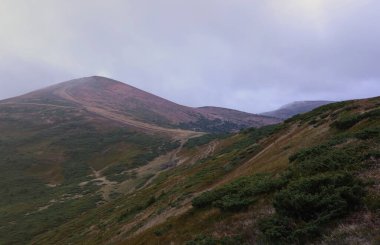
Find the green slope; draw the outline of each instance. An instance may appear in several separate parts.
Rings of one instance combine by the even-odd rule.
[[[58,228],[37,237],[34,242],[38,244],[52,242],[100,244],[214,244],[295,243],[319,242],[324,241],[334,243],[343,239],[347,243],[357,240],[376,244],[379,229],[377,225],[380,194],[376,187],[379,182],[380,119],[379,115],[380,98],[352,101],[327,105],[308,113],[288,120],[281,126],[247,130],[229,137],[214,140],[210,137],[187,144],[179,154],[183,159],[183,164],[163,172],[147,186],[112,202],[86,213]],[[371,218],[357,219],[362,216]]]
[[[306,243],[311,242],[342,243],[374,243],[379,242],[379,223],[380,193],[378,187],[380,180],[380,115],[380,98],[343,102],[326,105],[311,112],[289,119],[280,125],[246,130],[232,135],[208,135],[179,143],[154,135],[144,135],[125,129],[120,129],[120,125],[103,127],[101,119],[91,120],[94,129],[74,130],[80,126],[56,132],[56,127],[35,130],[27,121],[20,131],[1,135],[2,153],[5,157],[26,158],[18,159],[17,167],[36,158],[40,164],[42,157],[48,165],[50,158],[60,156],[65,160],[50,173],[45,173],[38,168],[23,170],[23,179],[28,178],[26,183],[35,183],[32,189],[37,201],[33,204],[32,195],[17,195],[27,199],[3,202],[0,214],[4,217],[0,228],[2,243],[21,243],[31,239],[31,244],[207,244]],[[112,186],[108,200],[104,201],[104,193],[91,179],[92,168],[96,171],[108,166],[100,173],[109,180],[125,183]],[[4,184],[10,182],[21,169],[12,170],[8,160],[2,170],[11,172]],[[43,209],[51,200],[64,197],[69,194],[68,199]],[[88,124],[89,117],[85,116],[68,122]],[[47,187],[46,183],[58,183],[58,187]],[[8,123],[7,128],[22,126]],[[26,140],[33,140],[33,144],[23,144]],[[47,151],[53,154],[37,154],[42,151]],[[25,216],[26,212],[35,211],[39,211]],[[43,195],[34,192],[44,190]]]
[[[0,224],[0,244],[22,244],[36,236],[64,223],[86,211],[97,207],[118,193],[107,193],[106,199],[102,189],[101,183],[95,173],[115,182],[121,182],[131,177],[127,174],[121,174],[122,171],[144,165],[156,157],[177,147],[179,143],[167,137],[152,134],[148,135],[91,115],[80,109],[69,107],[62,107],[34,105],[0,105],[1,120],[0,125]],[[136,180],[141,177],[135,175]]]

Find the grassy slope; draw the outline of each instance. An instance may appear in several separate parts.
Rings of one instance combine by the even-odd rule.
[[[54,242],[62,241],[76,243],[85,241],[89,244],[100,243],[147,244],[157,243],[164,244],[171,242],[178,244],[194,239],[201,234],[206,236],[199,240],[212,242],[218,239],[237,239],[236,235],[247,242],[253,242],[265,239],[259,230],[257,222],[261,218],[271,216],[275,211],[272,205],[273,199],[273,194],[265,194],[246,208],[235,212],[226,211],[216,208],[195,209],[191,206],[191,201],[205,191],[221,187],[243,176],[251,176],[258,173],[267,173],[271,176],[279,176],[289,165],[288,157],[304,148],[312,147],[345,134],[354,135],[362,129],[379,126],[379,118],[373,115],[359,120],[352,127],[345,129],[334,127],[334,121],[344,122],[354,115],[379,108],[380,98],[370,100],[349,102],[325,106],[310,113],[290,119],[283,125],[275,130],[270,130],[263,135],[261,131],[245,132],[218,141],[213,154],[194,162],[191,158],[199,156],[209,148],[210,143],[193,148],[186,146],[181,154],[188,159],[181,165],[162,173],[150,185],[131,194],[122,197],[91,212],[85,214],[70,222],[35,239],[35,243]],[[352,231],[360,239],[366,239],[372,242],[377,231],[368,232],[367,225],[357,221],[358,230]],[[371,149],[375,151],[379,149],[378,139],[372,140],[360,140],[362,145],[371,145]],[[368,210],[365,207],[339,219],[343,226],[349,221],[350,216]],[[332,233],[324,233],[327,239],[334,239],[333,234],[341,232],[337,230]],[[347,140],[347,147],[356,147],[356,141]],[[361,169],[356,175],[365,175],[365,169]],[[370,187],[374,193],[375,201],[378,194],[375,188]],[[376,207],[376,201],[364,204]],[[367,211],[367,215],[375,217],[375,213]]]
[[[184,146],[178,154],[178,162],[176,167],[163,171],[146,186],[142,185],[133,192],[122,195],[113,201],[85,211],[75,218],[56,228],[50,229],[34,238],[32,243],[37,244],[55,243],[114,244],[165,244],[172,242],[179,244],[195,239],[212,242],[218,239],[242,239],[247,242],[254,242],[265,239],[258,228],[257,221],[274,213],[272,193],[265,194],[242,210],[232,212],[214,208],[194,209],[191,204],[192,200],[206,191],[219,188],[244,176],[251,176],[258,173],[266,173],[277,178],[289,165],[288,157],[304,148],[314,146],[346,133],[353,134],[363,129],[380,125],[377,116],[357,119],[351,116],[379,108],[380,98],[370,100],[359,101],[328,105],[307,114],[290,119],[282,127],[247,131],[226,138],[198,140]],[[375,233],[367,232],[366,227],[372,225],[368,222],[364,224],[357,222],[358,230],[352,231],[358,237],[372,241]],[[377,189],[369,186],[374,197],[372,201],[365,204],[376,210]],[[333,233],[326,233],[326,240],[334,240],[337,235],[348,231],[336,229]],[[338,120],[345,127],[356,120],[356,124],[348,128],[339,128],[330,124]],[[363,145],[371,144],[374,150],[379,149],[378,141],[364,141]],[[341,222],[345,224],[350,222],[350,216],[346,216]],[[368,178],[369,174],[364,170],[358,173]],[[367,211],[366,215],[376,217],[374,211]],[[366,212],[364,208],[349,215]],[[355,141],[348,141],[350,145],[355,146]],[[202,233],[205,237],[196,238]],[[114,152],[109,156],[115,157]],[[366,231],[367,237],[363,235]]]
[[[121,182],[129,177],[120,175],[120,169],[126,169],[145,164],[157,156],[179,145],[176,143],[170,143],[171,139],[155,135],[146,135],[94,116],[78,108],[62,106],[26,105],[21,107],[16,105],[1,105],[0,140],[0,244],[23,244],[35,236],[62,224],[88,210],[95,208],[104,201],[100,192],[101,188],[94,179],[93,170],[107,169],[106,177]],[[78,184],[88,181],[84,186]],[[136,180],[141,177],[135,176]]]

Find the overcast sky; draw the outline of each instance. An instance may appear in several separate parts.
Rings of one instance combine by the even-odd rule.
[[[119,0],[0,0],[0,99],[14,96],[58,82],[91,75],[102,75],[127,83],[178,103],[190,106],[214,105],[233,108],[251,112],[260,112],[273,109],[283,104],[298,100],[338,100],[376,96],[380,94],[380,0],[374,0]]]

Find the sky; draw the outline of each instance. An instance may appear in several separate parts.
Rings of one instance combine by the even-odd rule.
[[[67,80],[94,75],[106,76],[126,83],[178,103],[189,106],[221,106],[255,113],[271,110],[289,102],[301,100],[340,100],[380,96],[380,1],[374,0],[185,0],[0,0],[0,99],[4,99]]]

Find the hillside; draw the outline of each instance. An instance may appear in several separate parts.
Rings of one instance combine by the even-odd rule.
[[[176,166],[172,168],[162,168],[159,174],[140,188],[121,195],[112,201],[85,212],[62,225],[45,231],[34,238],[31,244],[62,243],[76,244],[84,242],[91,244],[258,244],[274,243],[357,244],[375,244],[379,242],[380,222],[380,191],[378,187],[380,182],[380,97],[370,99],[333,103],[287,120],[281,125],[246,130],[233,135],[206,135],[191,139],[175,152]]]
[[[23,244],[37,235],[64,224],[84,213],[102,206],[124,195],[146,186],[162,172],[180,165],[179,154],[187,141],[191,138],[204,135],[200,130],[215,132],[225,132],[238,130],[242,127],[257,126],[277,121],[271,118],[237,112],[242,118],[236,117],[235,122],[229,114],[214,114],[176,104],[120,82],[101,77],[89,77],[69,81],[0,102],[0,244]],[[251,118],[259,118],[257,122]]]
[[[311,111],[312,110],[323,105],[329,104],[335,102],[333,101],[297,101],[285,105],[276,110],[268,112],[261,113],[260,115],[270,116],[271,117],[283,119],[287,119],[298,114],[300,114]]]
[[[278,123],[280,120],[269,117],[252,114],[221,108],[212,111],[202,108],[193,108],[180,105],[164,99],[131,86],[114,80],[102,77],[94,76],[67,81],[50,87],[17,97],[0,102],[2,105],[3,103],[23,105],[66,106],[84,109],[89,112],[105,118],[145,130],[150,130],[162,132],[173,131],[168,129],[179,128],[196,131],[217,132],[234,131],[248,127],[255,127]]]

